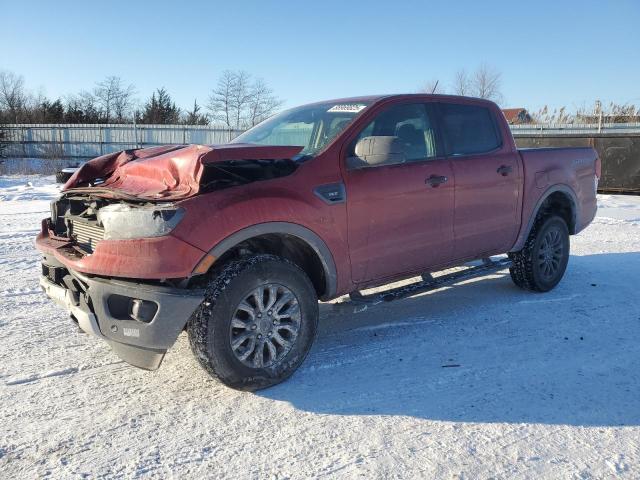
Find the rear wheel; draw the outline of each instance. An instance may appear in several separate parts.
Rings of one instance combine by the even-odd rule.
[[[559,283],[563,276],[568,262],[570,248],[568,227],[565,221],[557,215],[538,218],[523,248],[520,252],[509,253],[509,257],[513,260],[513,265],[510,269],[511,278],[517,286],[524,289],[541,292],[545,292],[552,289]]]
[[[243,390],[255,390],[276,384],[288,378],[304,360],[316,335],[318,318],[318,306],[316,292],[309,278],[299,267],[285,259],[271,255],[258,255],[229,263],[211,280],[207,288],[204,301],[189,321],[188,332],[192,350],[201,364],[209,373],[231,387]]]

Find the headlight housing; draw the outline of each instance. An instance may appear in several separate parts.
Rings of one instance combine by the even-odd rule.
[[[166,235],[175,228],[184,216],[184,210],[172,204],[156,205],[133,205],[121,203],[104,206],[97,211],[97,221],[104,229],[104,239],[129,239],[155,237]]]

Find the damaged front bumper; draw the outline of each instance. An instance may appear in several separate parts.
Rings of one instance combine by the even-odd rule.
[[[143,369],[154,370],[159,367],[168,349],[173,345],[189,318],[203,300],[205,293],[201,290],[174,288],[132,281],[117,280],[84,275],[69,269],[45,257],[40,285],[49,297],[68,311],[81,329],[108,342],[116,354],[127,363]]]

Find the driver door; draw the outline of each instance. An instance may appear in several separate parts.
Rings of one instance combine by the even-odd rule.
[[[367,283],[394,277],[407,273],[420,273],[450,260],[453,254],[453,233],[454,179],[450,163],[438,147],[437,134],[435,130],[435,115],[430,105],[422,103],[407,103],[386,107],[362,130],[347,152],[350,160],[355,156],[357,142],[366,137],[398,137],[405,158],[398,163],[377,163],[373,165],[363,161],[346,161],[345,183],[347,192],[348,239],[353,281],[357,283]]]

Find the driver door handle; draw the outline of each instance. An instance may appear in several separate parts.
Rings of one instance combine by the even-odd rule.
[[[432,175],[426,179],[425,182],[427,184],[434,188],[438,187],[439,185],[447,182],[449,177],[445,176]]]

